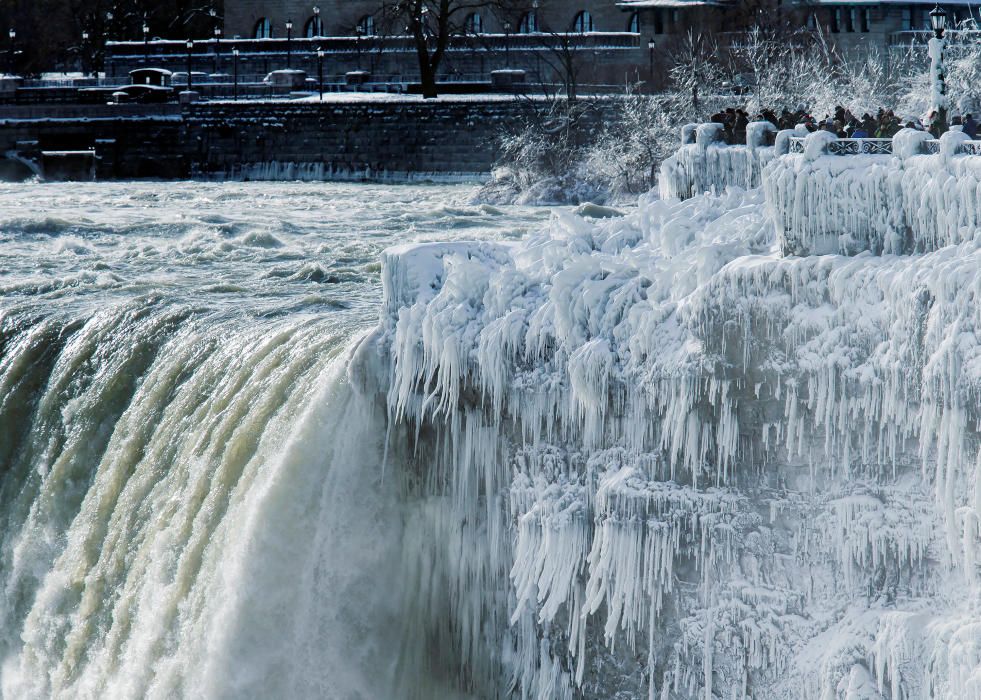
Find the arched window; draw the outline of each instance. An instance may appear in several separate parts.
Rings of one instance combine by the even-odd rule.
[[[307,22],[305,26],[305,35],[307,38],[320,37],[324,36],[324,28],[323,21],[318,14],[311,17]]]
[[[519,33],[524,34],[536,33],[539,31],[539,27],[537,13],[532,11],[525,14],[521,19],[519,25]]]
[[[272,38],[272,26],[271,21],[267,18],[263,17],[258,20],[255,25],[253,36],[257,39]]]
[[[373,15],[364,15],[358,22],[357,27],[357,31],[359,35],[367,36],[371,36],[375,35],[375,27]]]
[[[631,33],[640,33],[639,12],[634,11],[630,16],[627,26],[627,31]]]
[[[471,13],[464,19],[464,32],[471,35],[480,34],[483,32],[482,16],[478,13]]]
[[[574,18],[572,27],[574,33],[585,33],[593,31],[593,20],[591,14],[585,10],[578,13]]]

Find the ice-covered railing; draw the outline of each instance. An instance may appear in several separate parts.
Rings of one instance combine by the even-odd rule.
[[[794,131],[780,131],[775,142],[776,157],[765,167],[762,180],[769,214],[775,222],[784,253],[797,255],[868,252],[897,254],[930,251],[973,239],[981,229],[981,158],[981,141],[972,141],[963,132],[951,131],[935,141],[928,133],[904,128],[890,141],[866,139],[839,139],[829,132],[817,131],[801,139]]]
[[[893,155],[893,138],[839,138],[827,143],[827,155]],[[969,155],[981,155],[981,140],[960,141],[954,150],[954,154]],[[922,142],[922,154],[939,154],[941,150],[941,141],[937,139],[927,139]],[[790,137],[788,151],[792,154],[804,154],[806,137]]]
[[[706,192],[721,192],[731,185],[748,189],[760,186],[762,166],[773,157],[773,145],[776,128],[768,122],[751,122],[747,127],[745,145],[729,145],[724,140],[723,125],[717,123],[689,124],[682,128],[681,136],[682,144],[678,151],[661,164],[659,186],[662,198],[673,198],[684,199]]]

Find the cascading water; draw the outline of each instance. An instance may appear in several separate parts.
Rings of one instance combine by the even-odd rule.
[[[465,204],[470,188],[382,188],[322,185],[150,185],[38,185],[0,190],[0,466],[0,631],[0,685],[4,698],[391,698],[405,696],[400,687],[451,698],[449,681],[402,649],[418,648],[413,628],[403,625],[415,606],[401,582],[405,565],[418,573],[413,552],[402,550],[406,518],[399,446],[385,447],[386,416],[375,374],[349,362],[363,332],[377,320],[378,251],[398,240],[519,233],[543,214],[529,210],[508,212]],[[55,203],[38,217],[15,205],[29,194]]]

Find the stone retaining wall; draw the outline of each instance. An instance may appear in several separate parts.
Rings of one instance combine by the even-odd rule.
[[[501,129],[530,107],[519,100],[490,102],[367,102],[315,104],[210,103],[191,106],[184,114],[182,140],[187,148],[186,157],[192,175],[261,178],[292,178],[289,172],[322,173],[323,179],[396,176],[400,174],[482,174],[490,171],[498,157],[497,137]],[[283,164],[292,164],[295,168],[282,168]]]
[[[490,172],[498,157],[498,137],[502,129],[544,104],[534,100],[513,98],[490,100],[444,98],[434,102],[393,98],[389,101],[313,102],[210,102],[187,105],[179,112],[163,113],[158,106],[126,106],[118,111],[106,106],[77,107],[71,115],[47,116],[35,109],[29,113],[0,108],[0,151],[10,162],[25,160],[43,165],[42,151],[94,151],[95,167],[78,173],[78,178],[153,178],[338,179],[454,179],[479,177]]]

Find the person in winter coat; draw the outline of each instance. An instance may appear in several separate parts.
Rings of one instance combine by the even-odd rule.
[[[976,139],[977,135],[978,124],[969,112],[964,118],[963,123],[963,131],[972,140]]]

